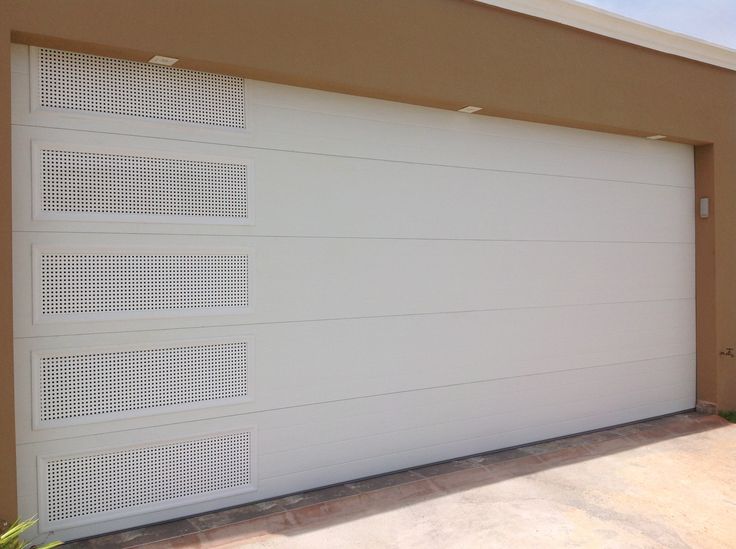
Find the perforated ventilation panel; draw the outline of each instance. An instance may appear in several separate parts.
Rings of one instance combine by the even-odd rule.
[[[40,319],[74,316],[81,320],[127,318],[141,316],[169,315],[183,310],[221,312],[226,313],[247,307],[249,303],[249,255],[126,253],[41,251],[38,258],[39,279],[37,315]]]
[[[90,217],[103,220],[186,221],[190,219],[215,222],[248,222],[248,166],[244,163],[192,160],[141,155],[112,154],[79,150],[59,150],[44,147],[40,151],[40,208],[43,217],[70,219]]]
[[[38,420],[40,426],[48,425],[71,424],[109,419],[110,414],[124,417],[132,412],[143,413],[158,413],[163,408],[248,397],[248,343],[244,341],[144,349],[89,352],[73,351],[37,357],[35,366],[38,370]]]
[[[245,84],[243,78],[187,70],[152,64],[44,48],[38,48],[38,61],[39,103],[41,107],[115,115],[123,115],[160,120],[190,123],[231,128],[245,128]]]
[[[216,498],[218,492],[240,488],[245,489],[251,487],[251,431],[239,432],[121,450],[43,460],[41,473],[46,488],[47,514],[45,522],[52,528],[63,521],[76,524],[93,521],[102,513],[115,512],[116,517],[140,513],[150,509],[185,504],[187,500],[209,495]]]

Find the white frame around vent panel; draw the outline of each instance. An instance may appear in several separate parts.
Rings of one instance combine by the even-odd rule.
[[[44,111],[62,116],[122,119],[133,120],[161,125],[186,126],[192,128],[208,128],[231,133],[244,133],[251,129],[246,79],[233,76],[202,72],[182,68],[107,57],[77,52],[30,46],[30,104],[31,112]],[[129,66],[148,73],[145,80],[155,80],[154,74],[165,74],[169,71],[176,71],[189,77],[229,79],[237,80],[242,89],[242,122],[235,124],[227,124],[205,123],[183,119],[161,118],[123,113],[113,113],[90,109],[91,110],[46,106],[42,105],[41,98],[41,73],[42,63],[41,58],[42,50],[50,51],[60,55],[65,55],[78,58],[119,64]],[[215,112],[222,112],[222,108],[217,108]]]
[[[187,152],[159,151],[126,147],[109,147],[86,144],[60,143],[32,140],[31,147],[32,209],[33,220],[68,221],[162,223],[238,225],[250,226],[255,223],[253,196],[254,169],[252,160],[226,156],[206,155]],[[138,214],[109,212],[105,213],[77,212],[52,212],[44,211],[42,205],[43,197],[42,154],[44,150],[107,155],[124,158],[129,157],[149,159],[180,160],[190,162],[214,163],[226,165],[244,166],[246,171],[245,191],[246,215],[241,217],[196,215],[162,214]],[[205,185],[210,182],[202,181]]]
[[[255,351],[254,338],[250,335],[241,336],[177,341],[164,341],[153,343],[143,343],[87,347],[78,347],[54,350],[31,351],[32,425],[35,430],[129,419],[154,415],[252,402],[255,389]],[[140,351],[161,351],[186,348],[225,345],[234,343],[242,343],[246,345],[247,353],[245,372],[246,395],[241,396],[179,403],[174,405],[153,406],[116,412],[84,415],[62,419],[42,420],[42,404],[41,361],[45,358],[60,358],[84,355],[126,353]],[[78,378],[75,385],[80,385]]]
[[[252,311],[252,265],[253,253],[248,249],[217,248],[209,249],[193,248],[167,249],[132,246],[124,248],[108,248],[92,246],[88,247],[32,245],[32,274],[33,324],[70,321],[91,321],[147,319],[193,316],[235,315]],[[246,283],[247,305],[243,306],[237,305],[225,307],[186,307],[170,309],[151,309],[119,311],[82,312],[43,314],[42,270],[41,261],[44,254],[69,255],[151,256],[225,256],[246,257],[248,263]]]
[[[116,519],[169,509],[185,505],[190,505],[242,494],[257,490],[256,449],[256,429],[251,426],[230,431],[217,432],[160,441],[116,447],[98,447],[74,453],[66,454],[45,455],[37,457],[37,482],[39,509],[39,532],[46,532],[80,526],[106,520]],[[156,448],[196,441],[220,438],[243,434],[247,434],[249,438],[247,462],[249,483],[245,485],[169,499],[162,500],[126,508],[109,509],[98,513],[91,513],[76,517],[53,521],[49,517],[49,483],[45,474],[48,464],[53,461],[66,459],[70,460],[101,455],[134,451],[139,449]]]

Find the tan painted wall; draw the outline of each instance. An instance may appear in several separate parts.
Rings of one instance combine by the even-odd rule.
[[[712,218],[697,221],[698,398],[715,402],[724,408],[736,408],[736,359],[719,358],[719,349],[736,344],[736,215],[731,213],[736,204],[736,72],[652,51],[567,27],[464,0],[3,0],[0,4],[0,268],[0,481],[3,487],[0,516],[11,517],[15,512],[12,383],[12,328],[10,248],[9,37],[16,41],[145,60],[155,53],[181,58],[180,66],[238,74],[257,79],[451,109],[470,104],[484,107],[483,113],[635,135],[665,134],[676,140],[699,145],[696,149],[696,195],[714,197]]]
[[[16,501],[15,444],[13,364],[12,286],[11,244],[12,242],[11,207],[10,102],[10,32],[1,22],[6,19],[0,7],[0,88],[0,521],[4,518],[9,521],[14,516]]]

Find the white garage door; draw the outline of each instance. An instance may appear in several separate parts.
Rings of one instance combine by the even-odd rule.
[[[457,113],[250,81],[87,55],[15,46],[13,53],[13,126],[15,336],[20,508],[23,515],[40,514],[40,529],[66,539],[177,517],[425,463],[501,448],[692,408],[695,385],[693,155],[689,146]]]

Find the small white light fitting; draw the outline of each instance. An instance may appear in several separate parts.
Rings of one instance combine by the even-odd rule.
[[[175,58],[158,55],[154,55],[148,62],[150,63],[168,66],[172,66],[180,60]]]
[[[653,140],[661,140],[666,138],[668,136],[658,134],[656,135],[647,136],[646,139]]]
[[[474,113],[479,111],[483,109],[481,107],[471,106],[467,106],[457,110],[459,111],[457,112],[470,113]]]
[[[707,197],[702,197],[699,201],[699,216],[703,219],[707,219],[710,215],[710,199]]]

